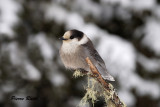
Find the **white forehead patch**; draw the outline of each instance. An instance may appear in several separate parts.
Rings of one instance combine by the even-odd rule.
[[[72,32],[69,31],[65,32],[66,33],[62,36],[66,39],[69,39],[71,34],[71,33]]]
[[[81,45],[82,44],[86,44],[88,41],[88,37],[84,34],[82,38],[78,43]]]

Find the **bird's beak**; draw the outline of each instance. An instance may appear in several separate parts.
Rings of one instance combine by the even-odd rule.
[[[68,40],[66,39],[63,37],[59,38],[61,40]]]

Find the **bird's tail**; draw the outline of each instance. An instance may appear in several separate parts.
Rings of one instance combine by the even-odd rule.
[[[98,66],[97,67],[97,68],[99,72],[103,78],[104,79],[110,81],[115,81],[115,78],[114,80],[113,76],[110,75],[107,71],[107,69],[102,68],[104,67]]]
[[[110,81],[114,81],[116,80],[112,77],[114,76],[111,76],[108,72],[104,75],[102,75],[103,79]]]

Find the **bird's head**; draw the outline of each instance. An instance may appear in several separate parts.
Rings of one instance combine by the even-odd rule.
[[[88,37],[82,32],[74,29],[72,30],[66,31],[62,37],[60,38],[63,42],[64,43],[71,44],[74,45],[72,44],[79,45],[84,44],[88,42]]]

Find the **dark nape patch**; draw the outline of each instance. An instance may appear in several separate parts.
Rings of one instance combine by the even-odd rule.
[[[78,40],[79,42],[82,38],[84,34],[83,32],[75,29],[74,29],[72,30],[71,31],[72,35],[70,35],[75,37],[73,38],[78,38]]]

